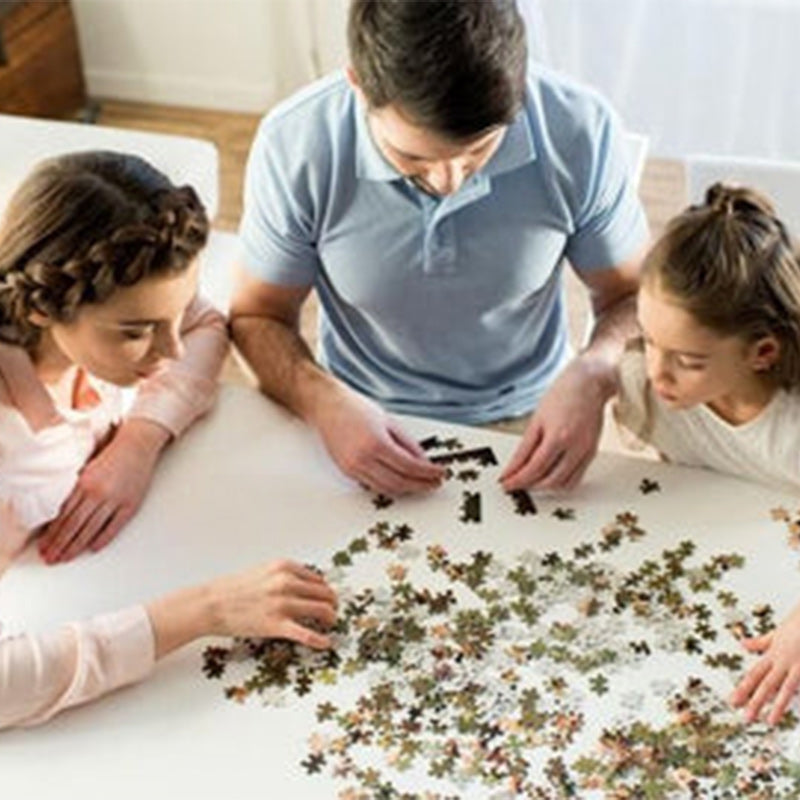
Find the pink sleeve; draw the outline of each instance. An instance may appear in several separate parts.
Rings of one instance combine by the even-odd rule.
[[[164,371],[143,383],[138,392],[136,400],[128,416],[144,418],[159,423],[177,437],[198,418],[210,409],[215,399],[218,377],[229,348],[226,322],[224,316],[205,300],[196,297],[187,309],[182,330],[185,355],[178,361],[174,362]]]
[[[0,640],[0,729],[16,726],[31,726],[44,722],[66,708],[85,703],[125,685],[140,681],[152,671],[155,660],[154,638],[148,615],[141,605],[126,610],[93,618],[87,622],[72,624],[54,633],[41,636],[22,635]]]
[[[81,468],[93,445],[92,433],[76,429],[63,422],[33,432],[18,409],[0,404],[0,555],[13,556],[24,547],[31,533],[57,515],[60,508],[73,489]]]

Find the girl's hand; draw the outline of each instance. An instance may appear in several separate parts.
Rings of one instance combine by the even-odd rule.
[[[157,424],[143,419],[135,418],[125,422],[107,445],[85,465],[72,492],[63,505],[57,517],[45,526],[38,540],[38,548],[43,559],[49,564],[68,561],[87,549],[97,552],[112,541],[128,521],[135,515],[148,489],[160,452],[170,437],[169,431]]]
[[[149,604],[147,608],[155,634],[156,656],[160,658],[178,647],[202,636],[215,635],[289,639],[313,648],[324,649],[331,647],[330,637],[315,628],[328,629],[336,622],[337,601],[335,593],[322,577],[310,569],[290,561],[278,561],[256,567],[237,574],[217,579],[200,587],[180,591]]]
[[[763,636],[744,640],[743,644],[746,649],[763,655],[740,681],[730,698],[731,704],[735,707],[746,706],[745,715],[748,722],[756,721],[763,706],[773,699],[772,706],[766,721],[773,725],[778,723],[800,685],[800,604],[777,629]]]

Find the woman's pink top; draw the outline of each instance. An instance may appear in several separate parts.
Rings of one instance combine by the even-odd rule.
[[[0,343],[0,572],[24,548],[34,531],[57,515],[62,503],[70,494],[82,468],[122,416],[122,390],[78,372],[74,388],[72,409],[58,408],[44,384],[39,379],[28,353],[20,347]],[[145,609],[139,606],[68,626],[47,636],[0,637],[0,728],[40,723],[65,708],[82,703],[147,675],[154,665],[154,637]],[[229,347],[224,317],[206,302],[197,298],[186,311],[182,332],[185,356],[139,386],[134,404],[126,416],[146,419],[159,423],[176,437],[213,405],[219,372]]]

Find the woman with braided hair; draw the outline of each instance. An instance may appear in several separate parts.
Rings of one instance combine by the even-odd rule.
[[[10,201],[0,232],[0,451],[0,504],[5,545],[23,543],[31,530],[39,532],[38,547],[46,563],[69,560],[86,549],[100,550],[115,536],[140,505],[162,448],[210,408],[228,343],[223,315],[196,297],[196,257],[206,241],[209,221],[194,191],[189,187],[175,188],[165,176],[140,159],[111,152],[74,153],[43,163],[26,179]],[[122,422],[122,391],[125,386],[138,387],[135,404]]]
[[[110,152],[69,154],[40,164],[15,192],[0,228],[0,574],[34,534],[45,562],[53,564],[106,546],[139,508],[162,448],[210,408],[228,343],[224,317],[197,296],[197,255],[206,242],[209,221],[193,188],[174,186],[167,177],[138,157]],[[308,627],[307,619],[329,626],[336,616],[333,591],[314,572],[290,562],[276,562],[65,628],[50,635],[0,638],[0,727],[41,722],[57,712],[144,677],[162,655],[205,634],[283,636],[320,648],[330,645],[327,637]],[[122,414],[121,387],[136,387],[136,398],[128,414]]]

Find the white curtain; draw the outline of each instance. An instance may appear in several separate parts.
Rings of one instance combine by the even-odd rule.
[[[542,58],[552,66],[600,89],[622,115],[630,129],[648,134],[653,154],[676,157],[695,152],[779,158],[800,160],[800,92],[796,86],[798,36],[800,32],[800,0],[517,0],[541,47]]]

